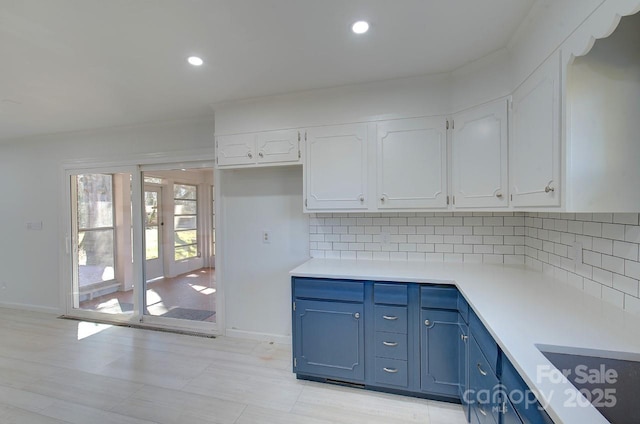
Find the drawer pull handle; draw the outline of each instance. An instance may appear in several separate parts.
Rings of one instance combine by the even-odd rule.
[[[391,316],[383,315],[383,319],[388,320],[392,320],[390,321],[396,320],[399,318],[396,316]]]
[[[481,364],[479,363],[477,363],[477,367],[479,371],[482,376],[486,376],[487,374],[487,372],[483,371],[481,367]]]
[[[397,373],[398,371],[398,369],[387,368],[385,367],[384,366],[383,370],[388,373]]]
[[[483,408],[479,407],[478,409],[483,416],[487,416],[487,414],[484,410]]]
[[[394,347],[398,345],[398,343],[396,342],[391,342],[383,341],[383,345],[385,346]]]
[[[360,317],[360,313],[356,312],[354,315],[355,320],[356,319],[359,319]]]

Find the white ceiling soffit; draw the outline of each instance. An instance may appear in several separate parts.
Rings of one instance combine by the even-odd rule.
[[[0,139],[209,115],[212,103],[317,88],[450,71],[505,46],[533,4],[531,0],[161,0],[1,0],[0,7]],[[361,19],[370,21],[368,34],[356,35],[350,31],[351,23]],[[185,60],[192,55],[201,56],[205,62],[202,67],[191,67]]]

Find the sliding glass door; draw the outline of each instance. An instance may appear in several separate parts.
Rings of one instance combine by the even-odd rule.
[[[199,163],[190,168],[175,168],[170,165],[138,166],[106,169],[102,168],[67,170],[67,196],[69,208],[69,288],[66,315],[84,318],[140,323],[152,326],[180,328],[211,333],[215,331],[217,292],[215,274],[214,251],[213,170],[210,164]]]

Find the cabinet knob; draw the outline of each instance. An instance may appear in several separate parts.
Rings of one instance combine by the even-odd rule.
[[[468,336],[467,335],[461,334],[461,340],[466,342],[468,340]]]
[[[364,196],[361,195],[359,198],[360,202],[364,202],[365,199]]]
[[[430,319],[429,321],[428,319],[424,321],[425,326],[430,326],[431,324]]]
[[[258,156],[261,158],[265,157],[264,156],[263,152],[259,152]]]
[[[359,319],[360,317],[360,313],[356,312],[354,315],[355,320],[356,319]]]
[[[554,188],[549,185],[547,185],[544,190],[545,190],[545,193],[554,192],[555,190],[555,188]]]
[[[385,197],[384,196],[380,198],[380,200],[383,204],[385,201]]]
[[[501,192],[497,192],[499,193],[496,193],[496,197],[499,199],[502,199],[503,198],[503,194]]]
[[[247,153],[248,158],[252,159],[253,158],[253,154],[250,152]]]

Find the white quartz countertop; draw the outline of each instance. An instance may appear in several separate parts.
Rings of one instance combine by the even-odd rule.
[[[542,273],[520,266],[415,262],[323,259],[311,259],[290,272],[291,276],[322,278],[428,283],[455,284],[526,382],[535,393],[554,422],[566,424],[595,424],[608,422],[593,406],[578,396],[576,402],[576,389],[565,379],[550,378],[546,372],[555,369],[537,347],[549,346],[543,350],[570,353],[575,349],[581,349],[583,354],[605,352],[605,357],[640,360],[640,316],[631,314]]]

